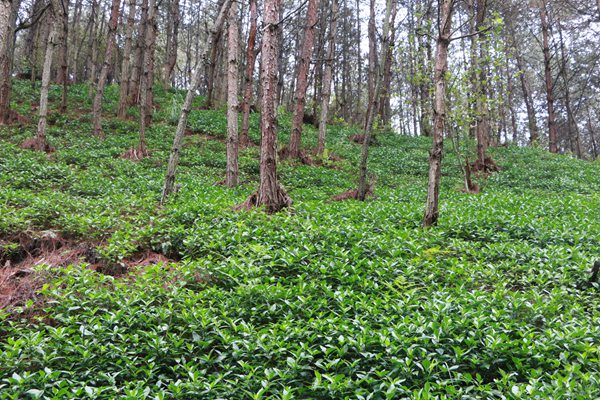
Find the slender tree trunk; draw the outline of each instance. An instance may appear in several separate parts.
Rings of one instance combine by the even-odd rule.
[[[370,11],[368,25],[369,49],[369,58],[368,69],[367,88],[368,96],[367,105],[367,109],[363,126],[364,130],[370,129],[368,126],[372,113],[371,107],[373,106],[373,101],[375,94],[375,85],[377,66],[376,32],[375,19],[375,0],[370,0]]]
[[[132,54],[133,34],[135,18],[136,0],[129,0],[129,4],[125,39],[121,72],[120,90],[119,101],[117,116],[122,119],[127,117],[129,85],[131,76]]]
[[[566,50],[560,20],[557,24],[560,42],[561,60],[561,74],[564,86],[564,99],[567,116],[567,125],[569,138],[572,145],[571,149],[580,160],[583,157],[580,140],[579,130],[574,113],[572,108],[569,78],[569,68],[567,60]]]
[[[541,22],[542,34],[542,41],[544,61],[544,73],[546,90],[546,94],[548,117],[549,141],[549,152],[556,153],[558,152],[557,139],[558,137],[556,125],[556,118],[554,104],[553,86],[553,81],[551,69],[551,58],[549,44],[549,33],[550,27],[546,7],[546,0],[539,0],[538,3]]]
[[[178,38],[180,19],[180,11],[179,0],[171,0],[169,6],[166,51],[166,56],[163,68],[163,85],[166,89],[172,85],[173,73],[177,60],[178,44]]]
[[[423,227],[429,227],[437,224],[439,213],[438,208],[441,173],[441,166],[443,154],[443,144],[446,115],[446,106],[445,102],[446,96],[446,73],[448,66],[448,48],[450,43],[452,15],[454,3],[454,0],[444,0],[440,1],[439,34],[437,41],[435,73],[434,81],[435,85],[434,133],[432,148],[429,159],[429,170],[427,200],[423,223]]]
[[[317,21],[317,11],[319,4],[319,0],[309,0],[308,5],[305,32],[299,63],[296,88],[294,98],[294,110],[292,130],[290,141],[289,154],[290,158],[295,159],[300,157],[301,145],[301,137],[304,112],[305,98],[307,86],[307,81],[311,58],[314,45],[315,28]]]
[[[83,4],[83,0],[75,0],[74,7],[72,27],[69,31],[69,35],[70,37],[69,42],[72,44],[69,48],[69,56],[68,56],[70,65],[69,70],[72,71],[73,79],[74,82],[79,83],[78,56],[78,49],[76,45],[77,41],[78,41],[79,27],[81,20],[81,13]]]
[[[103,137],[101,122],[102,103],[105,85],[111,64],[112,57],[115,46],[115,39],[120,8],[120,0],[112,0],[111,12],[110,17],[106,49],[103,63],[98,82],[95,96],[93,104],[93,117],[94,133],[96,136]]]
[[[253,89],[253,83],[254,69],[256,57],[255,46],[257,30],[257,0],[250,0],[250,27],[248,35],[248,40],[246,56],[246,67],[244,79],[244,96],[242,108],[242,129],[240,139],[240,146],[245,147],[249,146],[249,138],[248,134],[249,128],[249,123],[250,107],[252,99]]]
[[[396,1],[392,2],[391,19],[390,25],[391,27],[391,35],[388,43],[391,47],[385,51],[386,57],[381,61],[384,63],[383,68],[383,74],[381,88],[381,96],[378,113],[381,119],[382,125],[388,126],[390,122],[391,105],[390,104],[390,95],[389,91],[392,77],[391,73],[391,69],[393,61],[393,44],[395,41],[395,20],[397,12]]]
[[[92,0],[91,13],[92,13],[91,18],[92,24],[90,28],[90,35],[88,45],[88,74],[89,72],[88,80],[89,88],[88,93],[91,97],[92,94],[96,78],[97,48],[98,37],[99,15],[99,0]]]
[[[57,83],[62,84],[62,93],[60,110],[62,113],[66,112],[67,105],[68,89],[68,43],[69,31],[68,27],[69,23],[69,0],[61,0],[60,4],[64,8],[62,13],[60,42],[61,42],[59,57],[60,63],[60,69],[57,81]]]
[[[227,78],[228,96],[227,103],[228,101],[227,123],[228,127],[227,150],[226,185],[233,188],[239,184],[238,173],[238,56],[239,36],[237,21],[239,17],[238,12],[237,2],[233,2],[229,9],[228,30],[228,69]]]
[[[374,117],[377,112],[380,99],[381,84],[383,80],[384,68],[383,62],[378,68],[374,68],[376,62],[376,43],[370,43],[369,60],[369,70],[374,72],[372,79],[373,88],[369,106],[367,112],[364,137],[362,145],[362,149],[359,170],[359,178],[357,194],[357,200],[365,201],[369,188],[367,173],[368,152],[370,144]],[[394,0],[386,0],[386,7],[383,32],[383,40],[381,46],[381,54],[380,59],[384,61],[387,57],[387,52],[391,51],[389,34],[390,30],[390,18],[394,2]],[[371,0],[371,18],[369,22],[370,27],[369,31],[374,33],[374,0]],[[375,35],[370,33],[370,42],[376,40]]]
[[[361,110],[362,100],[362,87],[363,81],[362,70],[363,66],[362,61],[362,52],[361,48],[362,36],[361,32],[360,9],[360,0],[356,0],[355,4],[356,12],[356,19],[357,41],[356,43],[357,47],[357,89],[356,87],[357,93],[356,104],[357,110]],[[358,120],[354,121],[357,122]]]
[[[59,46],[59,40],[60,36],[59,31],[61,22],[63,17],[63,8],[60,0],[52,0],[52,16],[49,21],[51,26],[47,44],[43,68],[39,108],[39,115],[37,131],[34,148],[45,151],[50,149],[46,136],[47,119],[48,111],[48,96],[51,74],[52,60],[57,46]]]
[[[0,125],[6,124],[10,124],[10,108],[11,86],[11,80],[14,51],[14,31],[19,8],[20,4],[20,0],[0,0]]]
[[[192,82],[188,89],[181,112],[176,131],[171,151],[161,199],[161,204],[165,203],[169,195],[174,191],[175,185],[176,171],[180,155],[181,147],[189,114],[191,110],[192,102],[195,96],[195,92],[199,85],[202,78],[202,73],[205,71],[203,66],[198,65],[192,79]],[[214,44],[217,33],[221,31],[224,22],[231,4],[233,0],[224,0],[213,26],[210,30],[208,43]],[[199,60],[204,60],[209,49],[206,45]]]
[[[132,64],[132,68],[128,91],[129,106],[133,106],[140,103],[141,80],[143,73],[143,63],[145,58],[144,53],[148,14],[148,0],[142,0],[141,7],[141,13],[138,31],[138,35]]]
[[[203,60],[206,66],[207,88],[206,101],[206,105],[209,109],[213,106],[214,96],[214,87],[215,73],[217,61],[219,47],[217,44],[221,38],[221,31],[219,31],[214,38],[214,42],[211,44],[210,53],[210,58],[207,60]],[[220,0],[221,3],[225,0]]]
[[[144,48],[143,54],[142,75],[140,81],[140,132],[136,158],[144,158],[147,154],[147,150],[145,136],[146,127],[150,125],[153,106],[152,91],[154,63],[154,55],[156,35],[156,15],[157,11],[156,0],[148,0],[148,15],[146,21]]]
[[[337,31],[337,22],[339,14],[338,0],[332,0],[332,14],[329,29],[329,33],[328,46],[323,79],[323,94],[321,100],[321,107],[318,142],[316,152],[317,156],[322,157],[325,149],[326,130],[328,119],[328,115],[331,92],[331,84],[332,80],[333,64],[335,53],[335,42]]]

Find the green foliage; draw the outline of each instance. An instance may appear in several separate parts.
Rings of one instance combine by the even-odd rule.
[[[182,187],[163,209],[157,206],[174,128],[167,110],[179,94],[161,91],[156,95],[161,110],[147,136],[152,156],[136,163],[117,157],[137,141],[137,123],[106,119],[104,142],[90,136],[90,124],[65,118],[64,128],[49,131],[49,138],[58,150],[51,157],[17,148],[17,143],[32,135],[32,129],[0,128],[0,233],[2,237],[50,229],[73,239],[98,243],[100,256],[117,266],[140,250],[149,249],[181,261],[135,268],[129,277],[115,278],[92,271],[83,264],[61,268],[39,267],[47,282],[41,291],[42,305],[30,302],[11,312],[0,312],[0,399],[42,398],[179,398],[462,399],[473,398],[590,399],[599,397],[600,302],[596,288],[577,289],[587,276],[592,260],[600,254],[600,165],[517,147],[491,149],[503,171],[490,177],[480,195],[458,193],[462,178],[453,153],[444,159],[440,226],[426,231],[420,228],[426,189],[429,139],[402,137],[381,131],[368,159],[370,171],[378,177],[375,201],[328,202],[329,197],[354,187],[360,147],[347,139],[358,131],[348,126],[328,126],[327,151],[344,158],[332,168],[278,164],[280,177],[294,200],[294,209],[270,216],[260,212],[232,212],[232,208],[257,188],[258,148],[242,150],[240,157],[242,187],[231,189],[213,185],[224,176],[225,144],[197,133],[224,138],[226,122],[221,112],[193,110],[188,127],[197,134],[185,138],[177,180]],[[291,115],[281,112],[279,122],[281,143],[290,135]],[[305,126],[304,147],[316,145],[316,130]],[[258,141],[258,114],[251,115],[251,138]],[[0,248],[6,255],[18,250],[8,242]]]

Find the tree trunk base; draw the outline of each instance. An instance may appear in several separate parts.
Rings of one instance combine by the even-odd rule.
[[[331,198],[332,201],[344,201],[352,199],[357,200],[358,200],[358,189],[353,189],[337,195],[336,195]],[[365,199],[370,198],[375,198],[372,185],[369,185],[369,186],[365,195]]]
[[[292,200],[283,187],[279,184],[276,198],[271,200],[261,197],[258,191],[252,194],[242,203],[234,207],[234,211],[249,211],[255,208],[263,207],[268,214],[272,214],[280,211],[285,208],[289,208],[293,204]]]
[[[492,173],[501,171],[501,169],[496,163],[490,156],[486,156],[482,163],[481,160],[477,160],[471,164],[471,171],[476,173],[480,173],[486,175],[491,175]]]
[[[21,148],[33,150],[38,151],[42,151],[46,153],[53,153],[56,149],[47,142],[47,140],[36,137],[27,140],[21,144]]]
[[[149,155],[149,152],[145,149],[135,148],[131,148],[121,155],[120,157],[126,159],[134,161],[139,161],[145,158]]]

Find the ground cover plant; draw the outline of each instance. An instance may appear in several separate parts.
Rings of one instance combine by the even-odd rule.
[[[280,179],[294,201],[292,209],[271,216],[258,211],[233,211],[256,187],[259,148],[251,147],[240,153],[241,186],[233,189],[214,184],[224,178],[226,121],[223,111],[200,110],[200,99],[191,112],[177,179],[181,189],[162,207],[158,206],[173,131],[173,108],[183,100],[181,92],[156,90],[159,113],[147,133],[149,157],[136,163],[119,157],[137,141],[137,123],[104,118],[105,141],[91,136],[92,125],[86,110],[91,106],[85,87],[72,85],[67,115],[51,112],[48,138],[57,151],[48,155],[19,148],[19,144],[34,134],[34,125],[0,128],[0,277],[2,301],[10,300],[0,314],[0,399],[43,398],[149,398],[258,399],[262,398],[381,399],[591,399],[600,397],[600,299],[597,285],[588,284],[591,266],[600,256],[600,165],[530,148],[505,147],[489,149],[502,171],[480,180],[481,194],[463,194],[461,171],[451,153],[444,160],[441,199],[441,218],[436,228],[420,228],[426,191],[429,140],[379,132],[369,160],[370,172],[376,176],[375,197],[368,202],[330,200],[333,196],[355,187],[360,145],[349,139],[360,131],[342,124],[328,127],[327,153],[340,157],[319,167],[289,161],[279,166]],[[20,97],[12,107],[24,115],[35,97],[28,84],[15,83]],[[291,126],[290,114],[279,114],[280,144],[284,145]],[[317,131],[306,124],[303,148],[315,148]],[[114,113],[118,88],[107,87],[106,112]],[[251,115],[251,141],[259,142],[257,114]]]

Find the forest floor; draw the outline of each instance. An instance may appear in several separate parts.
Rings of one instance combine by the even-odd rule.
[[[600,299],[598,286],[588,284],[592,263],[600,258],[600,164],[547,153],[540,149],[507,146],[490,150],[501,171],[477,180],[481,194],[463,194],[460,164],[451,150],[444,159],[439,226],[425,230],[420,227],[425,201],[430,140],[379,132],[368,164],[377,181],[370,201],[332,201],[333,197],[356,187],[359,145],[350,139],[361,132],[340,122],[328,128],[327,159],[319,166],[282,161],[277,170],[294,203],[291,209],[269,216],[260,211],[232,211],[258,187],[258,146],[240,151],[241,186],[233,189],[214,184],[224,179],[226,119],[223,111],[200,110],[201,98],[191,113],[177,178],[180,189],[163,208],[158,203],[183,93],[157,89],[155,124],[147,131],[150,156],[138,163],[119,157],[138,142],[136,111],[131,109],[132,121],[113,119],[118,88],[108,87],[103,141],[91,135],[90,100],[85,86],[71,86],[67,115],[51,109],[49,138],[56,151],[48,155],[18,147],[35,133],[34,122],[0,129],[0,399],[53,398],[353,399],[600,398]],[[31,89],[26,82],[16,82],[13,108],[22,116],[33,116],[39,89]],[[292,118],[284,112],[279,118],[280,145],[286,144]],[[306,125],[304,148],[315,148],[316,130]],[[258,115],[251,115],[251,140],[259,141]],[[51,88],[51,108],[60,101],[60,88]]]

